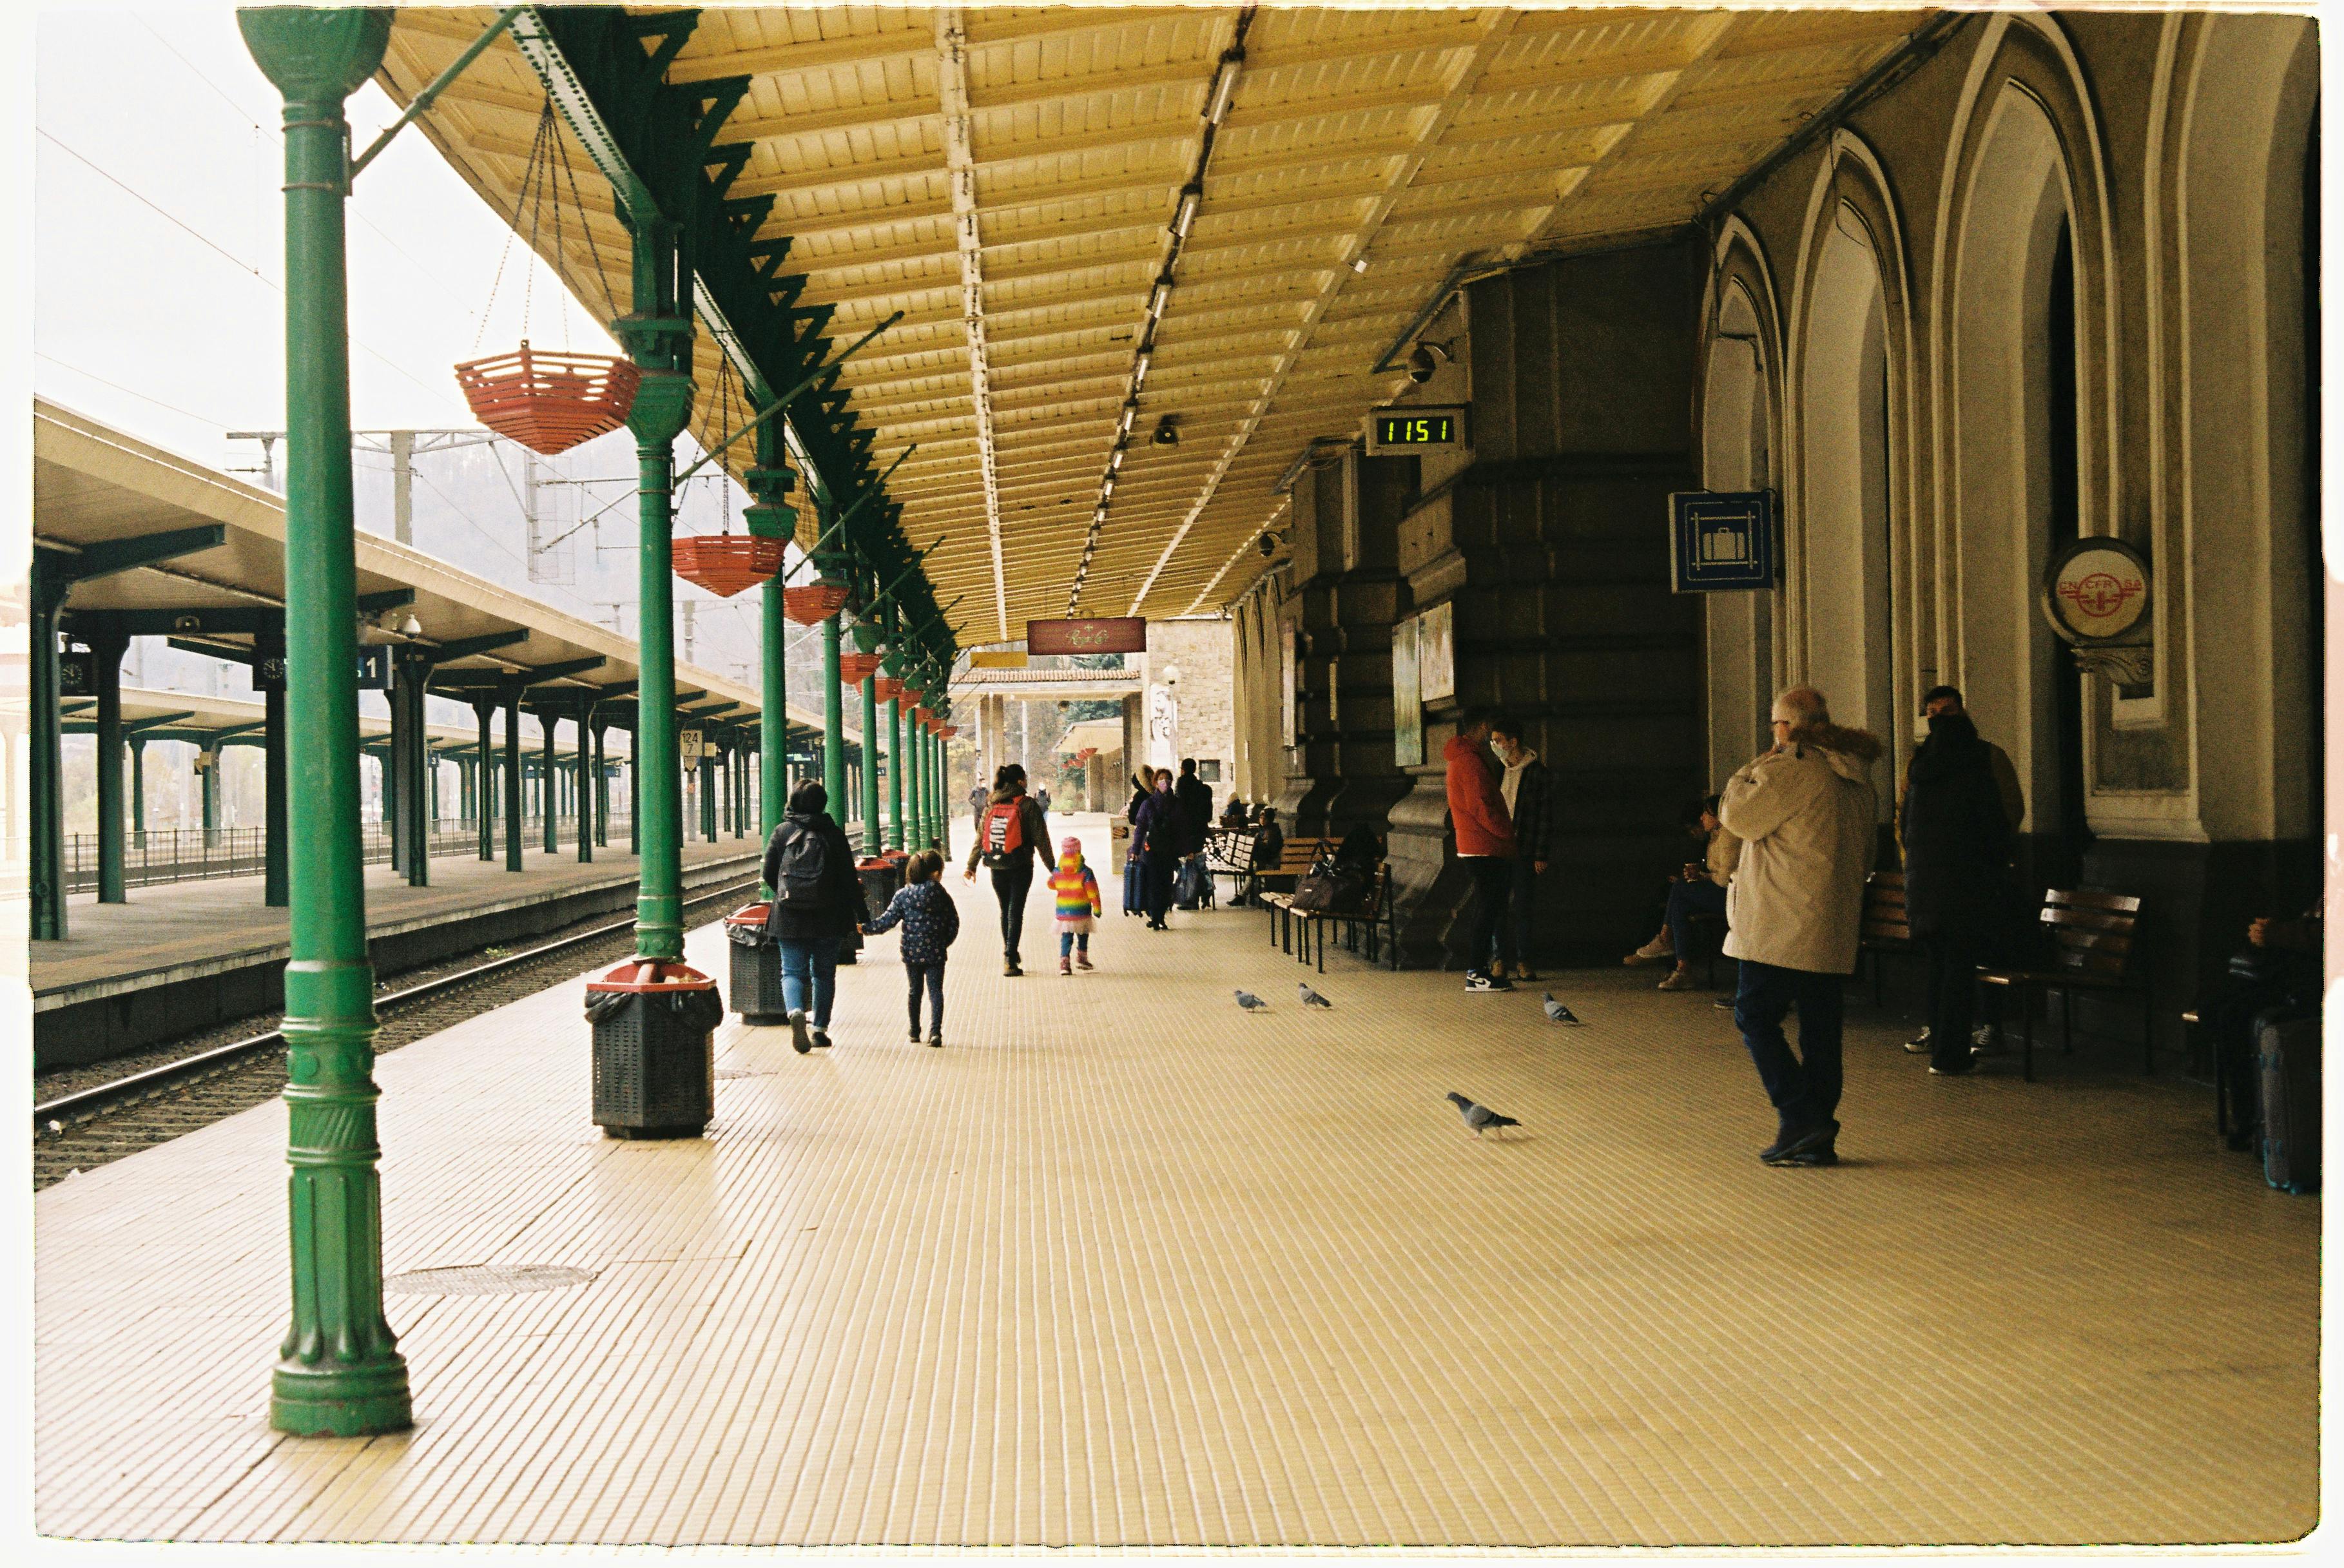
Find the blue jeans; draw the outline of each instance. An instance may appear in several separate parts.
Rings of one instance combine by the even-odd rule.
[[[1843,1083],[1842,1032],[1844,976],[1794,970],[1742,959],[1733,1017],[1786,1134],[1801,1133],[1831,1122],[1841,1097]],[[1795,1007],[1799,1017],[1799,1050],[1793,1057],[1782,1026],[1786,1014]]]
[[[1696,882],[1672,882],[1669,886],[1665,922],[1671,936],[1674,956],[1678,963],[1689,963],[1692,954],[1688,918],[1692,914],[1724,915],[1726,906],[1726,890],[1705,879]]]
[[[909,1021],[912,1031],[916,1034],[920,1028],[923,989],[928,997],[932,1033],[941,1033],[944,1002],[945,960],[928,963],[905,962]]]
[[[1089,932],[1077,933],[1062,929],[1059,934],[1060,952],[1062,960],[1068,958],[1078,944],[1081,950],[1086,955]]]
[[[826,1028],[830,1019],[835,986],[835,971],[839,945],[839,938],[779,938],[785,1006],[790,1012],[806,1011],[814,1026]]]

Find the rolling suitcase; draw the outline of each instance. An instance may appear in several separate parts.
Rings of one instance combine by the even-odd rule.
[[[1123,888],[1122,913],[1126,916],[1145,915],[1144,881],[1146,873],[1144,856],[1137,852],[1127,855],[1122,875]]]
[[[2300,1195],[2319,1189],[2321,1063],[2320,1023],[2317,1012],[2306,1017],[2290,1009],[2275,1008],[2259,1015],[2255,1021],[2256,1057],[2259,1078],[2263,1160],[2267,1182],[2272,1187]]]

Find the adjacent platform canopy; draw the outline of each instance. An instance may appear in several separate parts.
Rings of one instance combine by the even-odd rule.
[[[136,634],[169,636],[184,646],[249,663],[259,625],[283,606],[284,511],[281,497],[158,449],[46,400],[35,400],[34,538],[41,547],[85,553],[114,543],[216,528],[219,542],[75,583],[66,606],[68,629],[86,628],[105,616]],[[452,688],[507,679],[530,681],[530,701],[565,693],[631,702],[638,668],[634,642],[378,535],[357,534],[357,586],[362,608],[372,612],[359,637],[366,644],[419,643],[443,656],[438,669]],[[757,722],[760,703],[754,689],[703,670],[678,664],[679,701],[700,724],[737,725]],[[822,715],[793,707],[791,724],[819,733]],[[413,636],[398,631],[410,615],[422,631]]]

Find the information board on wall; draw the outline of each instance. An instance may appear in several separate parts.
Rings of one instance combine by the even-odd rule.
[[[1418,659],[1418,620],[1408,617],[1393,626],[1391,676],[1393,696],[1395,764],[1405,768],[1424,763],[1424,729]]]
[[[1145,652],[1147,646],[1144,617],[1115,617],[1109,618],[1030,620],[1026,622],[1026,642],[1029,654],[1075,654]]]

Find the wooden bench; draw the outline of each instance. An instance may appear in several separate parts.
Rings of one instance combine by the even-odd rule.
[[[1225,875],[1233,878],[1232,901],[1242,900],[1256,869],[1252,860],[1258,832],[1252,827],[1238,828],[1217,827],[1208,831],[1205,850],[1208,876],[1215,878]]]
[[[1276,864],[1253,867],[1247,886],[1271,913],[1272,942],[1276,942],[1281,895],[1264,891],[1267,884],[1283,882],[1289,893],[1296,881],[1323,855],[1331,855],[1332,844],[1325,839],[1288,840],[1282,848]]]
[[[1886,956],[1917,954],[1918,946],[1911,934],[1904,874],[1900,871],[1874,871],[1866,878],[1864,905],[1860,929],[1860,956],[1869,956],[1875,1007],[1884,1005],[1883,961]]]
[[[2061,991],[2065,1003],[2061,1008],[2063,1053],[2072,1053],[2072,1008],[2075,993],[2137,995],[2141,1006],[2145,1071],[2154,1074],[2154,1037],[2151,990],[2137,960],[2137,930],[2143,901],[2136,896],[2087,890],[2051,890],[2046,893],[2038,917],[2050,940],[2050,961],[2040,966],[2017,968],[1980,966],[1979,982],[2017,994],[2025,1024],[2023,1077],[2032,1082],[2032,999],[2037,993]]]
[[[1379,862],[1370,879],[1367,897],[1359,907],[1347,910],[1305,910],[1293,908],[1291,893],[1265,895],[1283,950],[1296,954],[1298,962],[1311,963],[1315,953],[1317,970],[1323,974],[1327,930],[1334,928],[1349,952],[1359,953],[1361,932],[1366,935],[1366,957],[1369,963],[1386,962],[1395,971],[1399,966],[1396,913],[1391,895],[1389,864]],[[1291,940],[1298,931],[1301,938],[1298,949]]]

